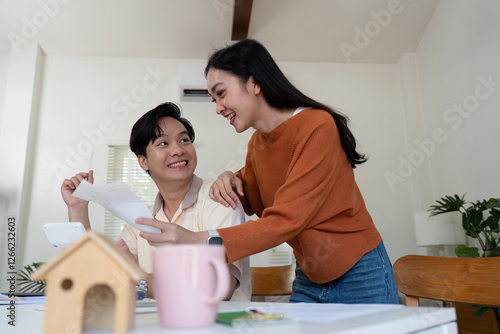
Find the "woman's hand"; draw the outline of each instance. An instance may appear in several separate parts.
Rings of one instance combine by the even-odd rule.
[[[218,178],[211,186],[209,195],[211,199],[222,204],[227,207],[231,206],[234,210],[236,207],[240,202],[239,196],[244,196],[243,189],[243,184],[241,180],[233,173],[229,171],[226,171],[220,174]]]
[[[139,224],[155,227],[159,229],[162,233],[154,233],[140,232],[140,236],[148,241],[151,246],[158,246],[168,244],[205,244],[208,237],[208,232],[194,232],[186,229],[176,224],[171,223],[167,223],[153,219],[145,218],[139,218],[134,221]]]
[[[92,170],[87,173],[83,172],[79,173],[69,179],[65,179],[62,184],[61,189],[61,193],[64,201],[68,207],[74,207],[86,205],[88,204],[88,201],[83,200],[72,195],[78,186],[84,179],[93,184],[94,180],[93,176],[93,172]]]

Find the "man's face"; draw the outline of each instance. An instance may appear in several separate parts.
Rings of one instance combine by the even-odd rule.
[[[162,181],[175,181],[191,179],[195,170],[197,163],[197,156],[186,129],[182,123],[175,119],[170,117],[165,117],[160,120],[159,125],[162,130],[158,138],[149,144],[146,148],[146,152],[147,156],[139,156],[139,163],[143,169],[148,171],[155,182]]]

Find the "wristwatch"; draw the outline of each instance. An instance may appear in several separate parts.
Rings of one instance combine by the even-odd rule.
[[[145,279],[140,279],[136,287],[137,298],[135,299],[140,300],[142,300],[147,297],[147,288],[148,290],[147,284],[147,280]]]
[[[218,230],[208,230],[207,233],[208,231],[207,245],[223,245],[222,239],[217,231]]]

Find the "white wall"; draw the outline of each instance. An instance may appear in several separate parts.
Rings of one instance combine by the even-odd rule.
[[[1,54],[0,57],[0,130],[2,125],[2,119],[5,101],[5,94],[7,83],[8,64],[9,60],[9,55]],[[3,218],[5,214],[4,213],[7,209],[7,197],[0,192],[0,216]],[[0,249],[4,250],[7,245],[7,230],[3,228],[0,228]],[[0,265],[5,266],[4,263],[6,260],[6,256],[2,255],[0,258]],[[4,286],[0,282],[0,287]],[[0,268],[0,273],[4,273],[3,272]],[[3,292],[7,290],[2,289]]]
[[[463,194],[467,193],[466,199],[470,201],[493,197],[500,197],[500,160],[498,144],[500,140],[499,126],[500,122],[500,67],[498,63],[500,58],[500,2],[493,0],[441,0],[416,53],[425,128],[425,133],[428,139],[432,130],[441,127],[445,132],[447,139],[436,147],[435,152],[428,157],[430,162],[434,199],[424,199],[428,203],[444,195]],[[482,81],[491,79],[494,83],[489,91]],[[457,112],[462,107],[462,114]]]
[[[4,106],[4,101],[6,86],[7,74],[9,59],[9,55],[5,54],[0,54],[0,127],[1,125],[3,108]]]
[[[44,66],[43,87],[38,118],[35,161],[26,254],[25,262],[46,260],[56,253],[45,240],[41,232],[42,224],[49,221],[63,221],[67,219],[65,207],[59,193],[59,189],[62,179],[88,167],[91,146],[94,151],[91,167],[95,170],[97,184],[104,184],[108,143],[127,143],[131,126],[146,111],[163,101],[179,101],[176,75],[178,60],[112,58],[114,59],[47,56]],[[390,255],[393,260],[402,255],[415,252],[409,183],[403,183],[394,192],[389,188],[383,174],[397,164],[397,154],[406,154],[405,133],[397,65],[370,65],[303,63],[283,63],[282,68],[297,85],[316,98],[339,108],[349,115],[362,150],[371,158],[355,172],[368,207],[384,239]],[[197,134],[196,142],[199,159],[197,174],[208,179],[213,179],[220,171],[228,169],[235,170],[244,163],[246,144],[250,133],[236,134],[223,118],[215,114],[214,105],[208,102],[198,103],[183,103],[186,117],[192,121]],[[139,92],[145,76],[149,75],[148,69],[158,69],[163,73],[158,88],[147,90],[147,96],[135,105],[127,107],[124,103],[112,104],[123,96]],[[102,227],[103,208],[91,205],[91,220],[98,231]],[[74,155],[68,154],[72,150],[77,152],[81,162],[68,166],[77,161]],[[55,170],[54,165],[71,167],[66,170]],[[94,144],[84,133],[92,133]],[[100,122],[108,122],[103,129],[99,130]],[[102,139],[98,134],[98,129],[102,134]]]
[[[33,183],[32,177],[33,173],[34,140],[37,129],[37,116],[39,92],[43,55],[38,45],[31,43],[18,53],[11,53],[8,66],[0,131],[0,172],[0,214],[3,223],[0,224],[0,230],[5,242],[0,262],[2,272],[15,271],[22,266],[26,241],[26,230],[28,219],[30,196]],[[9,282],[5,281],[0,286],[4,285]]]

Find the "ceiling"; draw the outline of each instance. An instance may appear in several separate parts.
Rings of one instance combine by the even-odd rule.
[[[108,57],[134,57],[188,59],[205,59],[210,52],[230,42],[234,7],[246,0],[0,0],[0,53],[7,54],[29,41],[37,41],[48,55],[60,55]],[[248,36],[263,42],[277,61],[381,63],[397,63],[401,53],[415,51],[440,0],[253,0]]]

